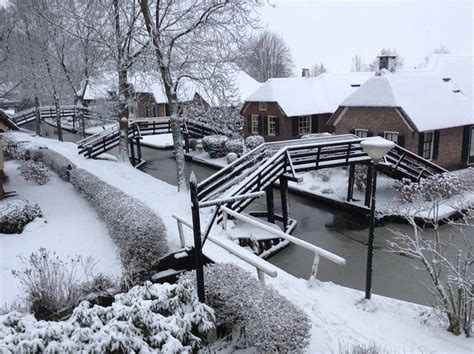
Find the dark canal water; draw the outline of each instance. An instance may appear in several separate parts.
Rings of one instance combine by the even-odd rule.
[[[339,266],[321,258],[318,274],[318,279],[361,290],[365,290],[365,273],[367,250],[368,228],[364,221],[359,218],[333,207],[328,207],[302,197],[290,194],[289,202],[290,208],[290,216],[299,222],[293,235],[345,258],[348,263],[344,266]],[[373,282],[373,293],[422,304],[430,302],[430,294],[423,284],[428,284],[428,279],[423,270],[416,269],[414,260],[385,251],[388,241],[393,235],[390,229],[411,231],[408,225],[389,223],[376,229]],[[268,261],[297,277],[309,279],[313,258],[313,253],[297,246],[290,245]],[[159,150],[142,147],[143,158],[147,161],[143,168],[144,172],[171,184],[176,184],[176,168],[171,150]],[[200,181],[214,173],[215,169],[188,162],[187,172],[194,171]],[[259,200],[250,205],[249,210],[266,210],[265,200]],[[44,137],[57,138],[52,127],[44,125]],[[80,138],[76,135],[65,132],[64,139],[68,141],[76,141]],[[275,206],[278,212],[280,207],[279,194],[275,191]],[[442,226],[442,232],[447,235],[450,231],[450,226]]]

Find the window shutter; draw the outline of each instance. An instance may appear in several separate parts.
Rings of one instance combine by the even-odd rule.
[[[367,137],[373,137],[374,135],[375,134],[371,131],[368,131],[367,133]]]
[[[433,150],[433,154],[432,159],[435,160],[438,158],[439,142],[439,137],[440,135],[438,130],[437,129],[434,133]]]
[[[267,116],[263,116],[262,118],[263,130],[263,135],[266,136],[268,135],[268,118]]]
[[[280,121],[279,117],[275,117],[275,135],[278,136],[279,136],[279,119]]]
[[[317,133],[319,131],[318,128],[318,117],[316,116],[312,116],[311,119],[311,133]]]
[[[252,134],[252,117],[250,116],[248,116],[247,121],[247,129],[249,134]]]
[[[354,134],[355,136],[355,129],[351,129],[349,132],[350,134]]]
[[[263,118],[262,116],[258,116],[258,134],[261,135],[263,134]]]
[[[398,145],[401,147],[405,147],[405,137],[401,135],[398,135]]]
[[[461,161],[464,162],[468,162],[469,154],[469,143],[471,126],[464,126],[463,131],[462,146]],[[474,144],[474,141],[470,143]]]
[[[289,118],[292,120],[292,135],[294,136],[298,136],[299,134],[299,117],[298,117]]]
[[[418,153],[419,156],[423,157],[423,151],[424,137],[424,133],[419,133],[418,136],[419,136]]]

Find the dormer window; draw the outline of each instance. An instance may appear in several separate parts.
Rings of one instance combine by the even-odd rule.
[[[267,109],[267,102],[259,102],[259,110],[262,111],[266,111]]]

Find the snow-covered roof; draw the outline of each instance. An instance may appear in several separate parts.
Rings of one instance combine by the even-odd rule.
[[[147,92],[152,93],[157,103],[166,103],[168,102],[161,79],[157,73],[141,72],[129,73],[128,82],[133,85],[136,92]],[[97,76],[91,79],[84,95],[85,100],[100,99],[110,99],[109,92],[118,92],[118,77],[116,72],[110,71]],[[230,72],[229,77],[230,85],[234,98],[235,102],[244,102],[245,98],[257,89],[261,84],[244,72],[240,70],[235,70]],[[182,102],[192,101],[196,93],[200,95],[208,103],[212,105],[218,105],[218,100],[212,90],[207,89],[202,85],[194,81],[187,79],[182,79],[179,84],[177,92],[179,100]]]
[[[374,73],[366,72],[337,73],[326,73],[317,77],[301,78],[277,78],[269,79],[247,98],[246,102],[277,102],[287,116],[296,116],[326,113],[333,113],[344,99],[352,93],[367,80],[374,75]]]
[[[403,110],[419,132],[465,125],[474,123],[474,103],[473,99],[474,73],[474,61],[472,56],[459,56],[438,54],[431,57],[425,69],[398,69],[394,72],[383,71],[380,76],[374,76],[340,104],[344,107],[398,107]]]

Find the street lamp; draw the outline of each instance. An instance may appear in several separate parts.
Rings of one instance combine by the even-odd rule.
[[[371,159],[371,162],[373,166],[372,185],[371,193],[369,229],[368,252],[367,257],[366,280],[365,298],[369,300],[371,296],[372,274],[372,268],[373,252],[374,238],[375,216],[376,187],[377,169],[378,161],[382,159],[395,145],[395,143],[380,137],[373,137],[362,141],[360,144],[364,151],[368,154]]]

